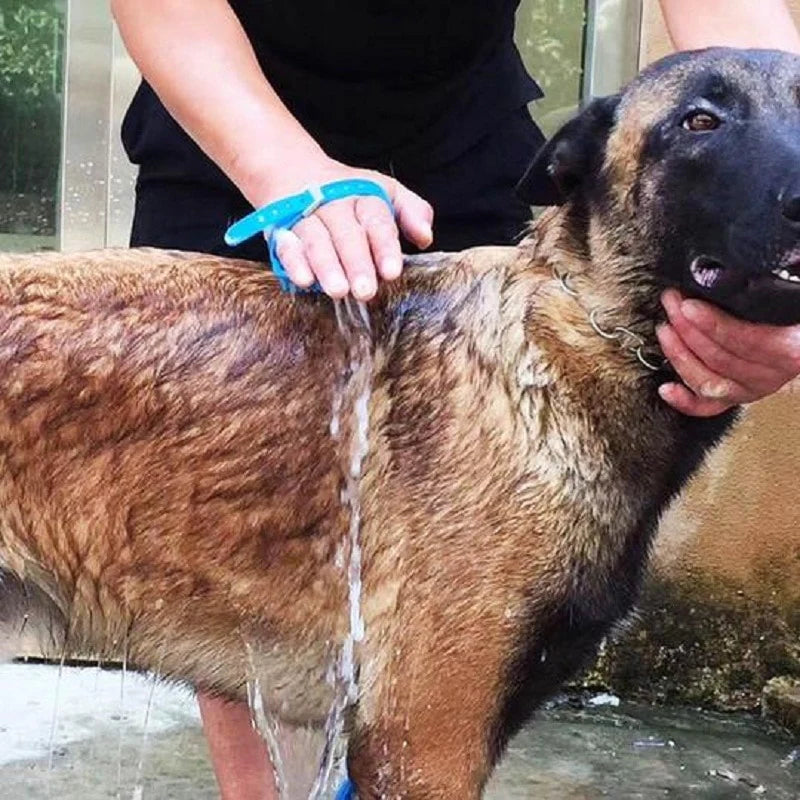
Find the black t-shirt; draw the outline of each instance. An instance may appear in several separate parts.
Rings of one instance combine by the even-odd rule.
[[[290,111],[331,156],[352,164],[387,170],[390,162],[398,168],[436,166],[458,155],[477,141],[507,114],[542,95],[537,85],[527,74],[513,40],[515,13],[520,0],[230,0],[230,4],[243,26],[265,75]],[[230,186],[229,182],[172,119],[147,83],[142,82],[123,123],[123,142],[132,161],[140,165],[140,180],[178,180]]]

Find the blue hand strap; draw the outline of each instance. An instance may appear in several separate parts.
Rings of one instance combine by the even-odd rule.
[[[335,800],[356,800],[355,785],[348,779],[346,779],[339,788],[335,797]]]
[[[225,235],[225,242],[230,246],[235,246],[259,234],[263,234],[267,240],[270,260],[273,272],[278,278],[284,291],[296,292],[297,288],[291,281],[277,254],[276,234],[282,230],[288,230],[305,218],[313,213],[321,206],[334,201],[359,196],[373,196],[382,199],[394,213],[392,201],[381,185],[368,179],[348,179],[312,187],[298,194],[281,199],[256,210],[230,226]],[[321,291],[319,284],[315,284],[310,291]]]

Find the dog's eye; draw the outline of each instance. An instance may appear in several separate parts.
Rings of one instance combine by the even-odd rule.
[[[684,117],[681,124],[684,129],[694,132],[708,132],[714,130],[720,126],[721,122],[719,118],[706,111],[693,111]]]

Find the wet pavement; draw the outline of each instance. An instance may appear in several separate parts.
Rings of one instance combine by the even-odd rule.
[[[0,800],[216,800],[217,795],[193,697],[188,692],[158,684],[140,676],[105,670],[65,668],[60,682],[57,667],[37,665],[7,665],[0,668]],[[747,798],[800,800],[800,744],[752,717],[719,715],[681,709],[656,709],[632,704],[600,705],[563,703],[541,712],[536,721],[513,741],[487,793],[488,800],[590,800],[653,800],[661,798],[696,800],[736,800]],[[615,702],[615,698],[599,698],[595,702]]]
[[[622,703],[619,707],[574,708],[562,707],[539,713],[538,720],[512,742],[488,796],[491,800],[534,798],[541,800],[593,800],[606,797],[615,800],[653,800],[663,798],[694,800],[735,800],[760,797],[775,800],[800,800],[800,750],[797,743],[756,719],[743,715],[729,716],[682,709],[655,709],[646,706]]]

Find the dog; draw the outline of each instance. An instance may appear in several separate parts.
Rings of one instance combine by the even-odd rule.
[[[734,422],[735,410],[707,419],[684,417],[658,399],[658,385],[674,377],[658,353],[659,294],[667,286],[714,303],[744,319],[782,324],[800,323],[800,58],[778,52],[715,50],[671,56],[647,69],[617,96],[593,101],[537,154],[519,189],[531,204],[553,202],[519,245],[410,258],[402,278],[381,288],[364,324],[340,332],[335,305],[325,297],[282,295],[274,278],[256,265],[203,255],[144,250],[5,256],[0,259],[0,567],[0,616],[7,641],[22,629],[50,653],[91,652],[230,698],[242,698],[256,674],[272,714],[297,723],[323,722],[337,692],[325,675],[349,635],[357,640],[358,694],[349,718],[348,768],[360,798],[477,799],[509,738],[541,702],[594,657],[601,641],[635,604],[659,514]],[[347,566],[361,558],[363,638],[352,634]],[[368,441],[361,441],[353,404],[370,383]],[[353,450],[363,461],[360,469],[347,469]]]

